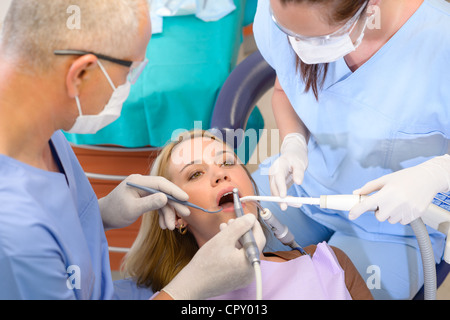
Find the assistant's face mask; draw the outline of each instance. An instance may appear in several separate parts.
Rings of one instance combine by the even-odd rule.
[[[100,61],[97,62],[114,91],[109,101],[103,110],[98,115],[83,115],[82,112],[81,105],[78,95],[75,99],[78,107],[79,114],[73,127],[67,133],[86,134],[94,134],[119,118],[121,113],[123,104],[128,98],[131,88],[131,84],[128,79],[124,84],[116,88],[115,87],[111,79]]]
[[[368,18],[365,18],[361,33],[354,43],[349,35],[353,32],[353,28],[346,34],[339,37],[327,40],[320,44],[314,44],[307,41],[298,40],[294,37],[288,36],[291,46],[298,56],[304,63],[309,64],[328,63],[336,61],[350,53],[356,50],[361,43],[364,36],[364,32],[367,25]]]
[[[364,32],[368,22],[368,16],[364,17],[363,25],[361,26],[361,30],[357,39],[354,43],[350,36],[355,28],[359,23],[362,13],[366,7],[364,4],[358,11],[343,27],[331,34],[323,36],[312,36],[314,37],[300,35],[286,28],[278,21],[273,12],[271,7],[269,5],[269,11],[275,25],[283,32],[288,35],[289,41],[293,49],[302,61],[307,64],[313,64],[333,62],[356,50],[356,49],[361,43],[364,36]]]

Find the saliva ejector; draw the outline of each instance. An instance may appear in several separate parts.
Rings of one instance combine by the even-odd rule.
[[[323,195],[317,198],[309,197],[298,197],[288,196],[283,198],[274,196],[248,196],[240,198],[241,202],[250,201],[263,201],[270,202],[285,203],[289,206],[296,207],[300,207],[303,205],[317,205],[324,209],[332,209],[337,210],[348,211],[355,205],[360,202],[364,200],[367,196],[357,195]]]

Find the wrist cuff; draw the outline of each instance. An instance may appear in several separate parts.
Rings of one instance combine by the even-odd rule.
[[[294,140],[298,141],[307,151],[307,143],[305,138],[302,134],[295,132],[293,133],[291,133],[287,134],[283,140],[280,151],[283,152],[283,149],[285,149],[287,144],[290,143],[288,142]]]

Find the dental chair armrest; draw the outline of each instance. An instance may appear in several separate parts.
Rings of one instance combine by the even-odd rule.
[[[248,119],[257,102],[274,84],[276,76],[275,70],[265,61],[259,51],[256,51],[241,62],[231,73],[224,84],[217,98],[212,117],[210,128],[220,130],[224,139],[230,134],[235,134],[236,130],[240,129],[244,130],[246,126]],[[235,139],[235,146],[239,146],[242,137],[237,137],[237,142]]]

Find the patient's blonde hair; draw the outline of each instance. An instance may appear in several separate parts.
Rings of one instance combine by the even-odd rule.
[[[188,264],[199,248],[193,235],[189,232],[182,236],[177,230],[162,230],[159,226],[159,217],[158,212],[152,211],[143,215],[140,229],[137,237],[129,252],[127,254],[122,265],[122,271],[133,278],[137,285],[142,286],[149,287],[154,291],[159,291],[163,288]],[[199,137],[203,137],[225,143],[207,131],[199,130],[189,132],[188,135],[181,135],[178,140],[170,143],[163,148],[154,163],[150,174],[160,176],[170,179],[168,169],[173,149],[182,142]],[[242,165],[248,175],[257,193],[256,186],[250,174],[242,163]]]

